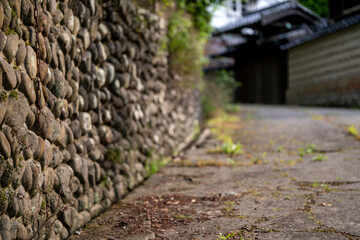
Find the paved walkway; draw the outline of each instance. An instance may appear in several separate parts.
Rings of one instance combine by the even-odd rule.
[[[311,108],[255,106],[242,106],[240,112],[231,115],[236,117],[226,117],[213,121],[214,132],[217,128],[217,137],[242,143],[244,153],[239,155],[226,154],[218,149],[219,141],[214,137],[208,139],[199,146],[186,152],[182,158],[175,161],[155,175],[107,212],[95,220],[72,239],[176,239],[180,240],[191,239],[328,239],[360,239],[360,141],[347,133],[347,127],[354,123],[360,130],[360,111]],[[240,147],[234,144],[233,148]]]

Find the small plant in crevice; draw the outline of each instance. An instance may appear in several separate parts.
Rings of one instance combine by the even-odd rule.
[[[225,207],[223,208],[223,212],[227,215],[232,215],[235,209],[234,208],[236,205],[234,201],[226,201],[225,203]]]
[[[103,176],[100,180],[100,185],[105,186],[108,190],[109,188],[109,184],[111,180],[110,179],[108,176]]]
[[[328,157],[322,154],[318,155],[312,158],[313,161],[316,162],[320,162],[325,161],[329,158]]]
[[[351,124],[353,125],[351,125],[347,128],[348,134],[355,136],[357,136],[359,133],[356,127],[354,126],[356,125]]]
[[[189,216],[181,214],[178,214],[174,216],[178,219],[193,219],[193,217],[191,216]]]
[[[16,90],[12,90],[9,95],[9,98],[15,98],[16,101],[18,98],[18,92]]]
[[[113,148],[115,149],[108,148],[107,151],[106,155],[106,159],[112,162],[117,163],[121,163],[124,161],[121,158],[121,150],[118,148]]]
[[[280,153],[284,151],[284,150],[283,146],[279,146],[277,149],[277,152]]]
[[[298,154],[300,157],[304,157],[307,154],[311,154],[315,152],[316,150],[316,144],[308,144],[306,148],[304,148],[300,147],[298,150]]]
[[[244,153],[243,148],[244,147],[240,144],[234,144],[231,140],[222,144],[221,148],[223,152],[230,156],[241,154],[243,154]]]
[[[221,233],[219,233],[217,240],[225,240],[230,238],[236,235],[236,233],[232,233],[225,235],[224,235]]]
[[[356,125],[351,124],[353,125],[348,126],[347,131],[348,134],[355,137],[357,139],[355,140],[360,140],[360,135],[358,129],[354,126]]]
[[[145,167],[147,174],[148,178],[149,177],[156,173],[168,163],[168,159],[163,157],[160,157],[160,158],[150,161],[147,162]]]
[[[0,92],[0,102],[6,102],[7,98],[8,100],[8,96],[6,92],[7,91],[2,90]]]
[[[155,149],[154,148],[150,148],[152,149],[147,150],[145,154],[146,158],[148,159],[152,159],[154,156]]]

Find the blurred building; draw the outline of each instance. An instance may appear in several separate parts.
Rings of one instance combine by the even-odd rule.
[[[288,52],[288,88],[286,93],[287,99],[287,103],[291,104],[356,106],[360,106],[360,8],[360,1],[352,0],[329,0],[330,14],[330,24],[318,24],[312,33],[282,46],[283,50]]]
[[[221,68],[232,69],[235,73],[235,78],[244,85],[235,91],[235,102],[278,104],[286,103],[293,104],[360,105],[360,46],[358,38],[360,34],[360,1],[354,0],[329,0],[330,14],[330,20],[321,18],[311,11],[295,1],[251,1],[246,4],[241,3],[241,13],[236,21],[232,18],[215,31],[208,48],[211,60],[205,71],[210,72]],[[226,9],[233,3],[238,1],[227,1]],[[215,43],[222,47],[217,47],[211,43]],[[233,59],[233,63],[229,59]]]
[[[261,1],[249,1],[245,4],[237,4],[235,8],[231,8],[231,3],[242,3],[239,1],[228,1],[225,6],[228,12],[241,6],[241,14],[236,14],[239,16],[235,21],[232,16],[229,21],[215,31],[213,37],[210,42],[207,53],[211,58],[210,64],[207,66],[206,71],[210,72],[219,68],[218,62],[223,63],[226,58],[234,59],[234,64],[226,68],[234,70],[236,79],[242,83],[242,87],[237,89],[235,95],[235,101],[239,102],[254,103],[263,103],[278,104],[285,103],[285,95],[287,87],[287,52],[280,49],[281,45],[289,42],[293,39],[307,34],[312,31],[311,28],[321,19],[311,11],[295,1]],[[227,64],[231,61],[225,61]]]

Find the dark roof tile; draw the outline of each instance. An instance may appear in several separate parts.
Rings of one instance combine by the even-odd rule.
[[[324,23],[320,24],[315,28],[313,33],[305,36],[301,37],[279,47],[283,50],[289,49],[305,43],[330,34],[350,27],[356,25],[360,23],[360,14],[358,14],[351,17],[344,19],[341,20],[333,24],[328,24]]]

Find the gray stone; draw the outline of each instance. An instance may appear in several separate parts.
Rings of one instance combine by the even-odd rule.
[[[88,30],[89,29],[83,28],[81,28],[78,33],[78,36],[83,42],[84,47],[85,51],[89,47],[91,42],[90,41],[90,34]]]
[[[64,98],[66,93],[65,92],[65,81],[66,81],[61,71],[54,69],[54,85],[52,86],[51,91],[55,96],[55,97],[60,98]]]
[[[129,73],[126,73],[122,74],[117,74],[117,76],[119,79],[122,87],[127,88],[129,88],[130,84],[131,77]]]
[[[70,180],[74,173],[72,169],[69,165],[63,164],[56,169],[56,173],[58,177],[60,184],[60,189],[63,196],[63,200],[66,202],[68,202],[72,200],[73,198],[73,196],[69,188]]]
[[[54,15],[57,8],[57,4],[56,0],[49,0],[47,3],[47,10],[53,15]]]
[[[26,142],[28,143],[27,148],[33,152],[34,152],[38,149],[39,143],[39,139],[37,135],[33,132],[29,130],[28,130],[26,134]]]
[[[45,149],[43,154],[40,160],[41,165],[43,169],[46,169],[49,165],[53,157],[53,154],[52,147],[49,141],[46,138],[45,143]]]
[[[19,39],[18,35],[14,34],[9,34],[7,38],[7,41],[5,46],[3,50],[3,51],[5,55],[8,60],[9,63],[11,63],[15,57],[16,54],[18,50]]]
[[[48,19],[47,15],[43,12],[40,12],[39,15],[37,22],[38,26],[38,31],[40,34],[38,35],[42,35],[41,34],[46,27],[47,27],[48,23]]]
[[[59,234],[61,239],[67,239],[69,235],[67,230],[59,220],[56,220],[54,224],[53,225],[53,229],[56,234]]]
[[[51,48],[51,52],[52,58],[51,65],[53,68],[57,68],[59,64],[59,61],[57,55],[57,44],[53,43],[50,43]]]
[[[34,152],[33,156],[34,160],[38,160],[42,156],[45,149],[45,144],[44,140],[40,137],[38,137],[37,146],[34,151]],[[29,146],[33,146],[35,145],[31,145]]]
[[[63,159],[61,160],[65,163],[67,163],[69,160],[70,162],[71,156],[68,150],[67,149],[63,149],[62,152]]]
[[[59,70],[63,73],[64,77],[66,74],[66,70],[65,57],[63,51],[61,51],[60,48],[57,52],[59,63],[59,67],[58,65]]]
[[[107,57],[107,56],[104,46],[100,41],[97,45],[98,51],[98,61],[101,63],[105,61],[106,61]]]
[[[58,139],[60,135],[61,127],[60,123],[56,120],[55,120],[54,116],[50,110],[46,107],[44,107],[42,111],[42,113],[39,118],[39,126],[41,134],[44,138],[50,140],[48,141],[54,142]]]
[[[79,225],[82,226],[91,221],[91,216],[89,212],[87,211],[83,211],[79,213]]]
[[[27,16],[29,12],[30,8],[29,3],[31,3],[27,0],[21,0],[21,8],[20,17],[21,19],[25,19]]]
[[[2,124],[5,117],[6,111],[7,113],[8,102],[6,101],[0,101],[0,124]],[[3,93],[5,93],[4,91]]]
[[[71,232],[75,231],[79,226],[79,220],[77,211],[73,207],[69,207],[62,213],[60,218],[62,222],[69,230]]]
[[[46,50],[46,57],[45,61],[46,63],[50,64],[53,56],[52,53],[51,45],[48,38],[45,38],[44,41],[45,46]]]
[[[19,210],[19,205],[16,194],[13,191],[10,191],[9,195],[8,193],[8,203],[7,214],[8,214],[10,218],[14,217],[18,214]]]
[[[10,216],[4,215],[3,214],[0,218],[0,235],[4,240],[7,239],[11,240],[11,234],[10,230],[11,226],[11,221],[9,217]]]
[[[58,187],[59,183],[59,179],[54,170],[52,169],[54,168],[47,168],[44,172],[44,181],[42,187],[42,188],[45,193],[47,192],[51,192],[53,189]]]
[[[3,4],[4,10],[3,23],[2,27],[3,31],[6,31],[9,27],[11,20],[11,14],[12,12],[10,7],[9,4],[5,4],[4,6]]]
[[[77,36],[78,33],[80,29],[80,22],[78,17],[74,17],[74,22],[73,35],[76,36]]]
[[[2,70],[2,77],[3,85],[6,90],[11,90],[17,87],[17,78],[15,74],[14,70],[4,59],[0,59],[0,63]]]
[[[76,148],[76,150],[78,154],[82,154],[85,153],[85,149],[83,145],[80,141],[76,140],[75,139],[74,144]]]
[[[25,240],[28,239],[28,232],[27,230],[22,224],[18,223],[17,227],[16,225],[17,229],[17,239],[21,240]]]
[[[60,46],[64,52],[64,53],[68,53],[71,47],[72,41],[72,39],[71,34],[66,31],[60,31],[59,34],[58,41]]]
[[[1,177],[1,187],[5,188],[5,187],[9,186],[12,180],[13,172],[14,168],[10,163],[8,160],[3,166],[4,168],[4,170]]]
[[[104,64],[104,65],[106,69],[107,79],[107,83],[110,84],[112,83],[115,78],[115,68],[112,64],[108,63]]]
[[[15,89],[13,94],[16,96],[10,97],[8,99],[8,106],[7,111],[5,117],[5,123],[10,126],[18,127],[19,128],[23,127],[24,123],[26,122],[26,118],[30,109],[29,104],[26,98],[22,92],[18,92]]]
[[[105,210],[104,206],[100,204],[95,204],[92,208],[91,206],[90,213],[92,218],[94,218],[99,215],[99,214]]]
[[[72,121],[70,125],[70,127],[73,133],[75,139],[77,139],[81,137],[82,133],[81,125],[79,121],[80,120],[75,119],[77,120]]]
[[[81,127],[81,129],[85,132],[89,132],[92,128],[92,123],[90,114],[85,112],[83,112],[79,114],[79,119]]]
[[[66,133],[64,122],[60,122],[59,136],[58,137],[56,141],[57,142],[55,143],[61,147],[66,147],[67,142],[67,138]]]
[[[80,70],[86,73],[91,71],[91,65],[92,61],[91,63],[92,57],[91,52],[87,51],[85,52],[84,52],[80,66]]]
[[[97,97],[94,93],[89,93],[88,98],[89,109],[96,109],[98,106],[98,102],[99,104]]]
[[[29,189],[29,194],[31,198],[32,198],[37,195],[43,182],[43,177],[41,173],[41,164],[38,162],[31,164],[32,171],[33,177],[33,184],[30,190]]]
[[[7,210],[8,204],[8,199],[7,195],[1,187],[0,192],[0,214],[2,214]]]
[[[5,46],[7,41],[7,37],[6,37],[5,33],[0,30],[0,51],[4,51],[3,50]]]
[[[0,29],[2,29],[3,24],[4,20],[4,16],[3,12],[4,12],[3,4],[1,2],[0,5],[0,14],[1,12],[0,17]]]
[[[69,29],[72,33],[74,29],[74,16],[72,11],[70,10],[68,11],[66,11],[64,15],[64,22],[68,29]]]
[[[106,38],[109,34],[109,30],[107,26],[103,23],[100,23],[99,26],[99,31],[101,35],[102,40],[103,39]]]
[[[115,184],[114,188],[117,199],[119,199],[123,198],[123,197],[127,192],[127,188],[125,182],[126,181],[119,181],[119,182]]]
[[[45,42],[44,38],[42,34],[38,34],[39,50],[39,56],[41,60],[45,60],[46,58],[46,54],[47,54]]]
[[[46,197],[45,195],[47,206],[49,207],[48,210],[50,210],[51,213],[55,213],[57,210],[62,209],[63,209],[64,205],[63,203],[60,195],[54,191],[49,191],[51,192],[47,192]],[[59,190],[59,186],[57,186],[55,182],[58,180],[59,180],[57,176],[55,176],[54,188],[57,190]]]
[[[36,94],[34,86],[34,83],[26,73],[25,71],[21,72],[21,82],[19,88],[24,94],[29,102],[30,105],[36,102]]]
[[[36,32],[33,26],[28,26],[29,34],[29,45],[35,49],[36,47]]]
[[[8,159],[11,155],[11,147],[4,133],[1,130],[0,135],[0,151],[5,158],[6,159]]]
[[[80,188],[81,182],[80,184],[80,180],[76,177],[72,177],[70,184],[70,189],[73,194],[77,192]]]
[[[53,22],[55,25],[61,22],[62,21],[64,16],[62,11],[58,9],[57,8],[53,14],[51,14],[53,18]]]
[[[32,80],[35,79],[37,71],[37,67],[36,54],[32,47],[30,46],[26,46],[27,53],[26,54],[25,62],[25,67],[28,73],[28,74]]]
[[[79,87],[78,83],[77,82],[73,80],[69,80],[69,84],[72,89],[72,94],[67,98],[69,103],[74,102],[76,99],[78,95]]]
[[[97,82],[96,80],[97,86],[98,88],[102,88],[106,83],[106,73],[104,69],[100,68],[99,68],[97,72],[97,79],[96,77]]]
[[[26,47],[24,42],[20,42],[18,46],[18,49],[16,55],[16,64],[20,66],[24,61],[26,57]]]

